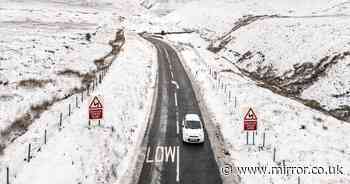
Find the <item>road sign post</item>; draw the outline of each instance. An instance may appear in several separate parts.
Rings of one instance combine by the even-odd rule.
[[[247,131],[256,131],[257,129],[257,117],[252,108],[250,108],[244,117],[244,130]]]
[[[96,95],[92,100],[89,106],[89,123],[92,120],[98,120],[99,124],[100,122],[103,117],[103,106],[100,100]]]
[[[245,114],[244,119],[243,126],[245,131],[247,131],[247,145],[249,142],[249,131],[255,131],[257,130],[257,117],[255,113],[252,108],[249,108],[248,112]],[[255,143],[255,135],[254,135],[255,133],[253,132],[253,146]]]

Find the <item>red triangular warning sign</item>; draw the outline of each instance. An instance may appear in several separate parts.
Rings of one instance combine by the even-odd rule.
[[[89,107],[91,109],[99,109],[103,108],[102,104],[98,98],[96,97],[98,96],[95,96],[92,101]]]
[[[246,114],[244,118],[245,122],[246,120],[249,121],[257,121],[257,117],[252,108],[250,108]]]

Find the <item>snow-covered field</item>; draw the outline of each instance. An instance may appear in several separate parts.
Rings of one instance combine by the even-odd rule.
[[[11,183],[55,183],[59,184],[66,183],[113,183],[119,181],[128,168],[129,164],[132,164],[145,129],[152,99],[155,82],[156,64],[156,50],[152,45],[134,34],[127,34],[126,42],[120,56],[115,60],[103,82],[85,102],[80,104],[80,94],[78,94],[79,102],[79,108],[75,108],[75,96],[56,104],[42,115],[29,129],[25,134],[17,139],[5,149],[4,153],[0,158],[0,174],[5,177],[5,168],[9,166]],[[97,126],[97,122],[92,122],[92,128],[88,129],[88,106],[93,95],[98,95],[103,99],[104,111],[104,118],[101,123],[101,127]],[[29,142],[32,144],[32,152],[33,158],[29,164],[23,160],[26,156]],[[64,113],[63,128],[58,130],[59,113]],[[73,115],[69,117],[67,111],[68,104],[73,104]],[[47,145],[43,145],[44,129],[48,132]]]
[[[266,89],[257,86],[255,82],[244,76],[227,61],[208,51],[199,46],[206,44],[197,36],[185,36],[181,38],[177,37],[167,37],[179,48],[184,59],[184,64],[191,69],[192,75],[196,76],[195,80],[201,88],[201,92],[215,124],[221,131],[232,158],[232,163],[239,167],[271,166],[277,166],[285,159],[286,166],[303,167],[321,166],[326,167],[339,165],[344,167],[344,175],[300,175],[301,183],[350,183],[350,160],[349,151],[350,145],[348,141],[350,128],[349,124],[336,119],[311,109],[296,101],[277,95]],[[297,175],[248,175],[241,174],[242,183],[298,183]],[[243,129],[243,118],[250,107],[253,108],[258,118],[258,131],[255,140],[256,145],[246,145],[246,133]],[[266,136],[266,141],[264,150],[259,150],[258,146],[262,146],[264,132]],[[273,151],[276,147],[276,162],[273,162]],[[210,70],[219,74],[216,80],[214,74],[210,74]],[[252,144],[252,132],[248,141]],[[186,41],[191,40],[191,45]]]
[[[97,67],[94,62],[112,50],[107,41],[114,39],[116,30],[130,24],[124,16],[133,17],[135,12],[142,13],[142,8],[138,6],[136,1],[120,1],[116,2],[107,0],[99,1],[26,1],[8,1],[0,0],[0,7],[0,103],[0,132],[9,131],[9,127],[18,119],[23,118],[30,110],[32,106],[62,98],[85,86],[91,79],[91,72],[95,71]],[[1,144],[5,140],[0,140]]]
[[[330,110],[350,106],[350,82],[349,71],[350,67],[349,46],[350,30],[347,23],[350,19],[349,8],[350,2],[336,0],[310,1],[208,1],[204,0],[191,2],[167,15],[163,21],[171,30],[192,29],[197,33],[182,36],[176,35],[166,37],[181,51],[186,65],[190,68],[193,75],[197,76],[195,80],[201,88],[202,93],[214,121],[222,132],[235,166],[277,166],[285,161],[286,166],[334,166],[338,164],[344,167],[344,175],[300,175],[301,183],[350,183],[350,177],[349,136],[350,126],[347,122],[341,121],[323,113],[308,107],[299,102],[272,92],[268,89],[257,86],[265,82],[293,91],[295,86],[297,92],[296,97],[308,100],[316,100],[324,110]],[[243,130],[243,118],[250,106],[256,111],[258,118],[258,131],[256,137],[256,146],[246,145],[246,134]],[[298,183],[298,175],[247,175],[241,174],[242,183]],[[257,147],[262,145],[262,137],[265,132],[266,138],[266,146],[262,151]],[[223,46],[215,53],[211,52],[206,49],[217,46]],[[274,148],[276,148],[276,162],[272,161]],[[246,70],[245,76],[240,70]],[[215,71],[219,79],[215,79]],[[248,78],[247,73],[252,74]],[[250,143],[252,138],[250,133]]]
[[[210,1],[203,0],[188,3],[181,8],[167,15],[163,21],[173,30],[186,29],[193,29],[206,41],[205,45],[220,55],[226,57],[242,69],[250,73],[255,79],[263,81],[268,85],[278,87],[282,93],[300,98],[304,100],[315,100],[312,106],[329,112],[340,119],[349,120],[350,115],[350,80],[348,75],[350,63],[350,28],[347,23],[350,19],[349,6],[350,2],[338,0],[306,1],[238,1],[233,0],[225,1]]]
[[[288,166],[334,166],[338,164],[344,167],[344,175],[301,175],[301,183],[350,183],[350,161],[349,124],[308,107],[299,102],[272,92],[268,89],[257,86],[256,80],[294,92],[290,94],[302,99],[315,100],[325,111],[350,108],[350,28],[348,24],[350,17],[350,2],[346,0],[197,0],[190,1],[178,0],[124,0],[120,1],[106,0],[40,0],[16,1],[0,0],[0,131],[5,132],[17,118],[27,118],[26,114],[32,107],[57,98],[62,98],[82,87],[89,79],[89,74],[97,69],[94,60],[102,57],[111,50],[108,41],[114,39],[116,29],[123,28],[131,32],[148,32],[194,30],[195,34],[167,37],[180,50],[186,64],[196,76],[195,80],[202,90],[204,98],[215,124],[220,128],[235,166],[279,165],[283,159]],[[0,143],[9,144],[0,157],[0,175],[4,177],[5,167],[9,166],[11,183],[97,183],[118,183],[132,163],[143,132],[151,102],[156,68],[156,51],[151,45],[133,34],[127,34],[126,46],[95,93],[102,96],[106,110],[106,115],[101,127],[88,128],[86,118],[88,100],[73,109],[74,115],[67,117],[67,104],[75,105],[76,95],[56,103],[37,117],[21,137],[15,140],[0,139]],[[250,106],[257,112],[259,125],[255,146],[245,144],[245,133],[242,129],[243,116]],[[242,183],[297,183],[297,175],[241,175]],[[32,144],[33,158],[29,164],[25,160],[29,142]],[[58,131],[58,119],[61,111],[64,115],[63,128]],[[262,134],[266,133],[266,147],[262,150],[257,149],[262,143]],[[48,144],[43,146],[43,136],[45,128],[48,133]],[[276,162],[271,161],[274,147],[277,151]],[[239,69],[255,75],[247,77]],[[216,80],[211,70],[220,74]],[[208,47],[214,49],[216,53],[208,51]],[[149,13],[160,15],[157,19]],[[218,81],[224,87],[218,87]]]
[[[88,101],[84,90],[84,103],[81,105],[81,94],[78,90],[90,83],[97,68],[95,60],[103,57],[112,50],[109,41],[115,39],[116,31],[121,28],[125,28],[126,32],[136,29],[141,29],[149,23],[143,20],[149,16],[140,5],[138,1],[120,1],[106,0],[98,1],[84,0],[78,1],[64,0],[14,1],[0,0],[0,130],[1,134],[0,141],[0,182],[4,182],[6,167],[10,168],[10,183],[95,183],[117,182],[134,159],[136,149],[143,133],[152,99],[156,66],[155,62],[156,52],[152,45],[140,38],[134,33],[128,33],[126,43],[104,80],[94,94],[102,96],[105,107],[105,117],[101,127],[88,129],[87,112]],[[31,144],[32,159],[30,163],[25,163],[29,144]],[[63,114],[63,128],[59,129],[59,113]],[[73,115],[68,117],[68,104],[72,107]],[[43,145],[45,129],[47,133],[47,145]],[[12,127],[14,122],[21,122],[13,127],[21,129],[13,131]],[[40,113],[30,113],[33,108]],[[75,107],[78,101],[79,108]]]

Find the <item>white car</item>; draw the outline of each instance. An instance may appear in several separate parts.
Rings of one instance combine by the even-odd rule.
[[[184,119],[182,123],[182,138],[184,142],[191,143],[203,143],[204,141],[204,132],[202,123],[198,114],[186,114]]]

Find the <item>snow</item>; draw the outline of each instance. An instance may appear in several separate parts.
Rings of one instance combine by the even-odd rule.
[[[84,103],[80,104],[80,93],[74,94],[74,90],[84,86],[82,76],[96,71],[97,67],[93,61],[102,57],[111,51],[108,41],[114,39],[116,30],[123,28],[128,32],[136,28],[142,29],[149,24],[142,19],[149,16],[139,4],[137,0],[133,1],[123,1],[103,0],[99,1],[85,0],[76,1],[66,0],[14,1],[0,0],[0,7],[0,109],[0,132],[6,131],[12,124],[16,118],[25,116],[30,110],[31,106],[55,99],[64,99],[55,103],[37,117],[24,133],[15,132],[10,138],[0,137],[0,143],[7,146],[0,158],[0,173],[2,182],[6,167],[10,168],[10,183],[95,183],[118,182],[133,161],[146,125],[152,98],[156,69],[156,51],[151,44],[140,38],[134,33],[127,33],[127,42],[104,80],[95,93],[102,96],[106,111],[104,120],[101,127],[95,127],[89,130],[87,126],[87,111],[88,101],[84,92]],[[42,86],[20,86],[20,81],[30,79],[44,82]],[[30,163],[26,163],[27,148],[31,142],[33,158]],[[63,125],[62,129],[57,128],[61,111],[63,115]],[[47,131],[48,145],[43,145],[44,130]],[[69,117],[67,111],[69,103],[73,109],[73,115]],[[59,73],[67,71],[73,74],[63,75]],[[79,108],[74,106],[78,98]],[[87,37],[87,33],[91,35],[90,42]],[[74,95],[65,99],[70,93]],[[139,18],[142,13],[143,17]]]
[[[297,101],[275,94],[269,90],[257,86],[256,82],[243,75],[232,63],[251,72],[256,72],[259,66],[272,66],[276,76],[281,76],[293,69],[293,65],[309,62],[315,64],[327,56],[331,57],[349,50],[349,37],[350,30],[347,23],[349,19],[348,10],[348,3],[341,1],[292,1],[204,1],[188,3],[184,7],[169,14],[163,22],[172,21],[175,26],[171,29],[195,29],[195,33],[188,35],[166,36],[181,52],[184,63],[195,78],[196,83],[201,87],[201,93],[204,97],[206,105],[211,113],[213,122],[219,127],[232,158],[232,162],[236,167],[277,166],[284,160],[287,166],[321,166],[326,167],[339,165],[344,167],[344,175],[300,175],[301,183],[350,183],[350,163],[349,150],[350,146],[348,141],[350,128],[349,124],[307,107]],[[321,105],[327,109],[332,109],[349,104],[349,95],[344,95],[335,99],[334,95],[346,94],[349,89],[349,56],[328,68],[325,73],[314,83],[302,92],[301,97],[305,99],[313,99],[319,101]],[[298,183],[298,175],[250,175],[240,174],[243,183]],[[256,137],[256,145],[246,145],[246,133],[243,129],[243,117],[251,106],[258,117],[258,129]],[[279,15],[283,17],[269,17],[261,18],[232,32],[229,31],[246,15]],[[220,42],[223,35],[231,36],[232,40],[217,55],[206,50],[210,43]],[[240,63],[239,58],[248,51],[254,53],[252,57],[244,62]],[[262,150],[258,148],[262,145],[262,137],[265,132],[266,138],[266,147]],[[210,70],[218,72],[218,80],[211,74]],[[276,148],[276,162],[273,161],[273,152]],[[258,52],[264,54],[264,60],[259,56]],[[251,144],[252,140],[252,132],[249,139]]]
[[[296,70],[295,66],[306,63],[315,66],[323,59],[327,57],[331,57],[350,51],[350,28],[347,23],[350,17],[349,10],[349,2],[341,0],[301,1],[272,0],[268,1],[243,0],[239,1],[234,0],[216,1],[203,0],[190,2],[166,16],[161,23],[165,24],[172,30],[194,30],[206,41],[204,45],[212,44],[216,47],[226,39],[231,39],[223,48],[219,54],[229,59],[241,68],[251,72],[257,72],[262,68],[271,68],[271,72],[264,70],[260,71],[261,77],[265,74],[284,79],[292,76]],[[318,101],[323,109],[328,111],[342,107],[349,103],[349,85],[348,69],[349,57],[345,57],[336,64],[326,70],[325,74],[319,77],[317,81],[307,86],[297,95],[303,99]],[[243,20],[250,16],[266,16],[244,25]],[[247,52],[253,53],[251,57],[242,62],[238,61]],[[243,25],[236,30],[231,30],[237,25]],[[285,83],[280,86],[289,84]]]
[[[68,117],[65,110],[64,115],[63,128],[58,131],[58,124],[59,110],[64,110],[70,104],[75,104],[75,96],[55,105],[47,111],[30,127],[28,131],[9,146],[1,157],[0,173],[4,174],[6,165],[10,167],[12,183],[58,183],[103,183],[118,182],[126,171],[133,160],[145,130],[150,106],[152,101],[156,69],[156,50],[152,45],[134,34],[128,34],[124,48],[120,55],[115,61],[103,82],[91,96],[89,100],[85,100],[78,108],[74,108],[72,117]],[[91,98],[96,95],[101,96],[104,107],[104,118],[99,127],[96,122],[92,122],[92,128],[88,129],[88,108]],[[33,144],[33,158],[29,164],[22,160],[26,157],[27,146],[29,142]],[[44,128],[48,133],[48,145],[42,145]]]
[[[251,72],[257,71],[258,67],[273,66],[276,76],[281,76],[294,69],[294,65],[308,62],[315,64],[327,56],[331,57],[350,50],[350,28],[348,24],[350,16],[350,3],[346,0],[197,0],[190,1],[178,0],[123,0],[119,1],[109,0],[40,0],[16,1],[0,0],[0,131],[6,130],[17,117],[21,117],[34,105],[70,94],[75,89],[83,86],[82,79],[74,75],[59,75],[63,71],[72,70],[82,75],[97,70],[93,60],[100,58],[111,50],[108,41],[114,38],[116,29],[123,28],[128,32],[126,44],[112,66],[104,81],[93,94],[101,97],[106,110],[105,117],[100,127],[95,124],[88,130],[86,116],[89,99],[75,107],[76,94],[56,103],[35,120],[25,133],[13,141],[1,139],[1,143],[8,144],[0,158],[0,175],[4,177],[5,169],[9,165],[11,183],[120,183],[134,162],[145,128],[152,98],[156,69],[156,49],[149,43],[137,36],[134,32],[147,32],[194,30],[193,34],[166,37],[181,51],[184,63],[195,78],[196,84],[200,86],[213,121],[220,129],[235,166],[278,165],[283,159],[288,166],[333,166],[338,164],[344,167],[345,175],[301,175],[301,183],[350,183],[350,161],[349,124],[305,106],[298,102],[257,86],[256,82],[244,76],[232,63]],[[327,69],[321,77],[300,94],[300,98],[317,100],[327,111],[349,104],[350,79],[349,72],[350,59],[349,55]],[[245,145],[246,134],[242,129],[243,118],[250,106],[258,116],[257,146]],[[241,175],[242,183],[297,183],[297,175]],[[208,44],[217,44],[230,35],[232,39],[221,51],[216,54],[207,51]],[[231,32],[232,27],[243,19],[255,15],[279,15],[260,18]],[[42,87],[19,87],[20,80],[33,79],[46,81]],[[32,144],[33,158],[29,164],[25,161],[28,143]],[[238,63],[239,57],[249,51],[256,55],[244,62]],[[214,70],[219,74],[220,84],[226,87],[226,91],[218,85],[219,80],[214,78],[209,69]],[[259,150],[263,133],[266,133],[266,145],[263,150]],[[48,144],[43,146],[43,131],[48,131]],[[58,129],[58,118],[63,112],[63,127]],[[68,117],[67,104],[73,105],[73,115]],[[277,149],[277,162],[272,161],[273,148]],[[265,58],[264,63],[256,53],[262,53]],[[87,40],[87,34],[91,34],[91,41]]]
[[[277,166],[284,159],[287,166],[322,166],[326,167],[339,165],[344,167],[344,175],[301,175],[301,183],[350,183],[350,173],[349,166],[350,162],[349,151],[350,146],[348,141],[350,128],[348,124],[309,108],[300,103],[288,98],[277,95],[266,89],[257,86],[255,82],[244,76],[229,62],[202,48],[204,44],[200,37],[192,35],[188,36],[168,37],[182,53],[184,63],[195,78],[195,82],[201,87],[201,92],[215,124],[221,131],[232,158],[232,163],[236,166]],[[243,128],[243,117],[251,106],[258,116],[258,131],[256,137],[256,146],[246,145],[246,134]],[[297,175],[245,175],[241,174],[242,183],[297,183]],[[264,150],[259,150],[258,146],[262,146],[262,134],[266,133],[266,145]],[[277,161],[273,163],[273,148],[277,149]],[[210,69],[218,73],[218,80],[209,74]],[[252,137],[250,137],[250,145],[252,142]],[[224,88],[219,87],[222,83]],[[221,81],[219,86],[217,81]]]
[[[0,112],[2,115],[0,118],[0,131],[6,130],[18,118],[29,111],[30,107],[37,104],[57,98],[61,98],[72,93],[72,90],[83,87],[82,78],[75,75],[62,75],[61,72],[68,71],[73,71],[80,75],[88,74],[97,69],[94,60],[102,57],[110,52],[111,48],[107,43],[114,38],[116,30],[133,23],[134,12],[143,13],[143,8],[137,4],[137,1],[119,1],[116,3],[110,0],[96,1],[87,0],[77,1],[8,1],[2,0],[0,3],[0,32],[1,36],[0,41],[0,77],[1,83],[7,83],[7,85],[0,85]],[[22,87],[18,84],[24,80],[31,79],[48,81],[41,87]],[[91,40],[87,41],[87,34],[91,34]],[[125,20],[125,16],[130,16],[130,20]]]

